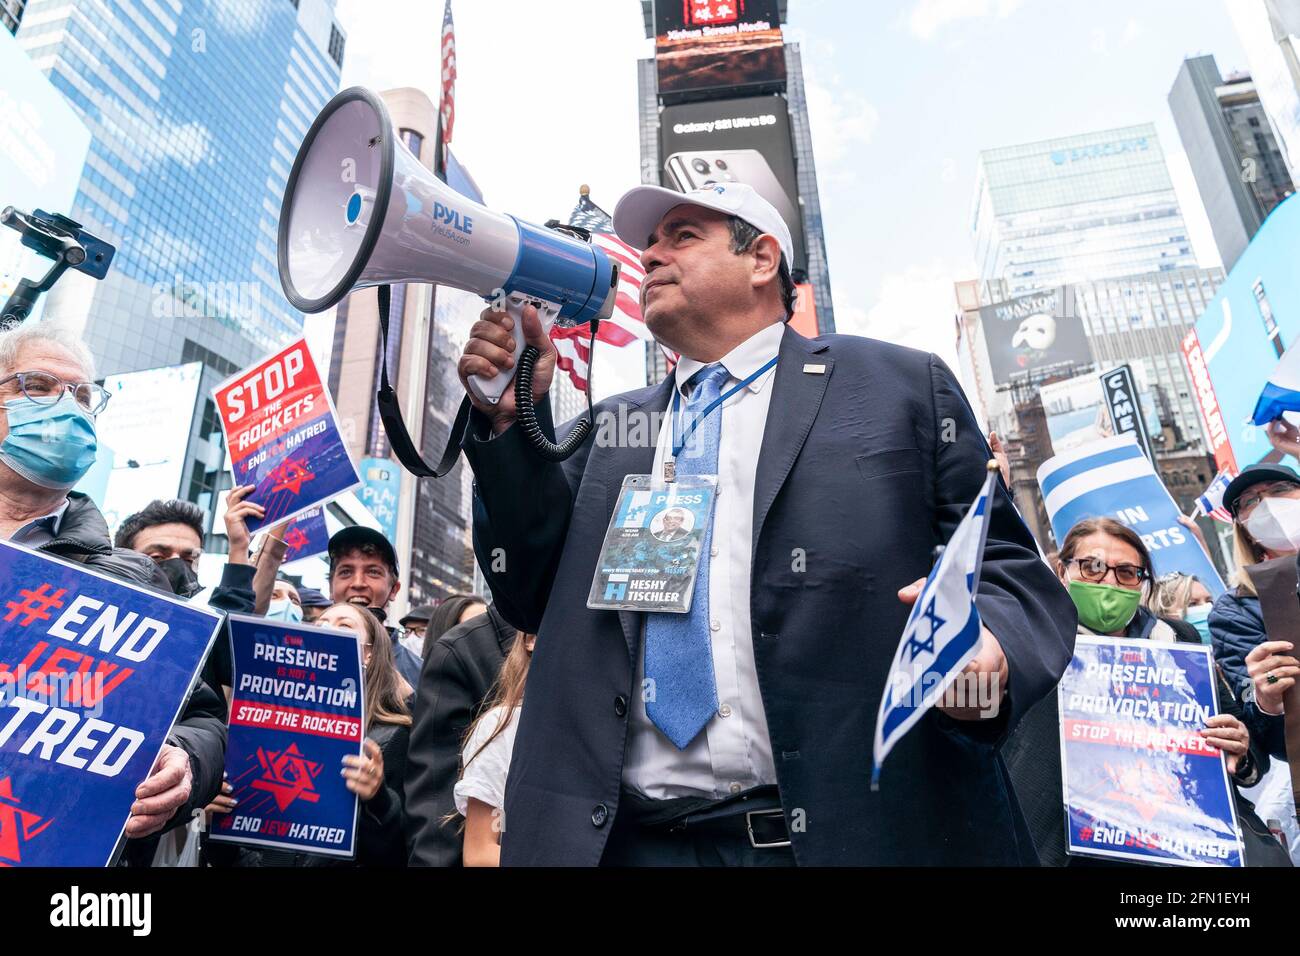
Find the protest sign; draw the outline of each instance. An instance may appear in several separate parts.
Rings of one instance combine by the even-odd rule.
[[[1203,646],[1079,636],[1072,661],[1058,686],[1061,756],[1068,853],[1156,864],[1242,866],[1244,857],[1223,753],[1209,746],[1199,732],[1218,711],[1214,686],[1215,674],[1211,650]]]
[[[360,641],[354,632],[288,624],[257,617],[231,614],[229,621],[234,663],[234,681],[226,771],[237,805],[231,813],[215,817],[210,839],[343,857],[354,856],[358,800],[341,777],[343,755],[362,753],[364,695]]]
[[[135,799],[135,789],[148,775],[189,694],[221,621],[221,615],[6,542],[0,542],[0,761],[0,866],[104,866],[110,863]]]
[[[325,552],[328,548],[329,536],[325,520],[323,507],[317,507],[300,514],[286,529],[284,537],[286,552],[282,563],[287,563],[311,557]]]
[[[250,532],[296,516],[360,484],[360,478],[348,454],[330,395],[322,382],[305,340],[300,340],[218,385],[214,394],[232,464],[236,485],[256,485],[249,499],[265,508],[265,518],[246,520]]]
[[[1046,461],[1036,473],[1054,536],[1059,543],[1079,520],[1091,517],[1110,517],[1135,530],[1149,550],[1157,577],[1174,571],[1196,576],[1216,598],[1225,591],[1224,583],[1201,544],[1178,520],[1181,513],[1151,464],[1131,435],[1123,435],[1085,444]]]

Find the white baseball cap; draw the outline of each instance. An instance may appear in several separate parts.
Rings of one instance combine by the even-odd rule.
[[[699,206],[737,217],[747,222],[764,234],[769,234],[778,240],[788,268],[794,269],[792,240],[790,230],[780,213],[751,186],[741,183],[712,183],[685,193],[658,186],[644,185],[631,189],[619,200],[613,215],[614,229],[619,238],[638,249],[642,249],[665,215],[674,207],[685,204]]]

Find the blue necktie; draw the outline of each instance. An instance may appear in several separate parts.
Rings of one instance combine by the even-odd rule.
[[[650,719],[678,749],[684,749],[716,713],[718,704],[710,641],[709,579],[712,526],[711,520],[700,545],[699,566],[689,614],[659,613],[650,614],[645,630],[644,671],[650,693],[645,708]],[[722,409],[718,407],[698,424],[676,463],[676,475],[717,474]],[[700,370],[689,380],[696,384],[689,396],[680,429],[682,433],[720,394],[729,374],[723,365],[715,364]]]

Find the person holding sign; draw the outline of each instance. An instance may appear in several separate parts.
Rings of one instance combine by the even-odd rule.
[[[789,228],[770,204],[745,184],[726,183],[684,193],[643,185],[621,198],[613,218],[619,237],[643,251],[642,314],[656,340],[682,355],[672,374],[655,386],[619,395],[595,406],[596,437],[560,464],[536,455],[509,388],[495,404],[477,398],[462,445],[475,475],[474,534],[477,557],[505,620],[538,639],[506,790],[501,865],[1011,865],[1034,861],[997,749],[1025,711],[1053,688],[1070,659],[1075,610],[1043,561],[1000,480],[989,502],[987,547],[976,597],[984,627],[971,675],[988,707],[936,706],[897,744],[887,785],[869,787],[874,724],[889,670],[922,579],[985,483],[990,450],[954,374],[936,356],[856,336],[805,338],[787,325],[794,299]],[[462,383],[512,370],[520,341],[539,350],[532,386],[541,431],[554,434],[548,396],[557,356],[530,305],[518,317],[488,309],[474,326],[458,365]]]
[[[1057,573],[1078,609],[1079,636],[1100,636],[1168,643],[1201,644],[1197,630],[1185,621],[1155,616],[1143,603],[1152,592],[1153,566],[1149,552],[1138,533],[1112,518],[1086,518],[1072,527],[1062,542],[1056,562]],[[1041,856],[1063,864],[1061,836],[1063,832],[1058,734],[1059,717],[1056,697],[1048,697],[1030,714],[1009,746],[1008,760],[1019,796],[1032,822]],[[1288,865],[1280,848],[1237,787],[1254,785],[1269,768],[1269,756],[1251,743],[1238,698],[1220,676],[1220,714],[1210,717],[1200,734],[1208,746],[1224,753],[1240,820],[1258,836],[1252,861],[1252,841],[1247,837],[1247,865]]]
[[[84,566],[89,570],[170,594],[168,578],[149,557],[111,545],[105,520],[88,496],[70,491],[94,463],[97,451],[95,417],[109,401],[109,394],[94,382],[93,360],[79,338],[50,322],[32,321],[0,334],[0,538]],[[131,840],[123,859],[146,866],[153,856],[157,840],[144,840],[170,827],[184,824],[219,791],[225,748],[224,705],[218,693],[200,679],[148,777],[139,785],[125,832]]]
[[[1246,699],[1246,721],[1271,755],[1284,760],[1287,756],[1284,736],[1283,697],[1300,675],[1300,661],[1295,651],[1299,634],[1267,634],[1260,597],[1247,569],[1273,559],[1296,556],[1300,549],[1300,474],[1281,464],[1260,463],[1243,469],[1224,492],[1223,505],[1233,517],[1234,557],[1238,570],[1235,589],[1222,594],[1208,620],[1215,654]]]

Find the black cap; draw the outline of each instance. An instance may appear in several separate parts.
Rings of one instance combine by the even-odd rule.
[[[431,618],[434,611],[434,606],[426,604],[411,609],[406,615],[401,618],[399,623],[404,626],[412,622],[423,622],[427,623]]]
[[[329,598],[320,591],[313,588],[299,588],[298,591],[302,607],[330,607],[332,603]]]
[[[1246,467],[1238,476],[1231,481],[1224,493],[1223,506],[1235,517],[1238,500],[1247,489],[1257,484],[1278,481],[1288,481],[1300,485],[1300,475],[1294,470],[1284,465],[1268,463],[1257,463]]]
[[[398,575],[398,563],[395,551],[391,543],[377,530],[358,525],[343,528],[329,539],[328,548],[329,561],[332,572],[333,565],[343,556],[349,552],[369,546],[375,548],[392,569],[394,575]]]

